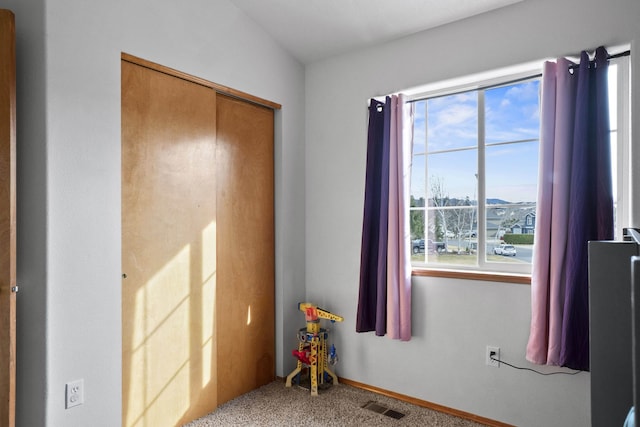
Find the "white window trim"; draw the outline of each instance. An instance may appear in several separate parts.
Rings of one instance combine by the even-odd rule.
[[[421,86],[401,92],[406,95],[407,102],[464,92],[503,85],[520,80],[527,79],[542,73],[542,65],[545,60],[542,60],[509,67],[500,68],[495,70],[449,79]]]
[[[618,149],[616,161],[617,167],[617,179],[618,187],[616,203],[616,226],[615,235],[617,240],[621,240],[623,234],[621,230],[631,224],[632,193],[631,176],[631,169],[632,165],[631,156],[631,120],[630,107],[631,103],[630,72],[630,56],[625,56],[611,60],[618,66],[617,78],[618,94],[626,94],[626,96],[617,96],[617,123]]]

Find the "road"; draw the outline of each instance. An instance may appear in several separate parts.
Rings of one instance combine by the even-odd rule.
[[[516,249],[516,255],[515,259],[519,260],[523,262],[531,263],[533,250],[533,245],[514,245]],[[487,254],[493,254],[493,250],[496,245],[495,243],[487,243]]]

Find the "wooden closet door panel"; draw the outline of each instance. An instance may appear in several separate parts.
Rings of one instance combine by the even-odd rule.
[[[274,110],[218,94],[217,116],[218,162],[217,187],[218,252],[217,324],[218,338],[218,405],[267,383],[275,378],[274,225],[273,132]]]
[[[15,104],[15,28],[13,12],[6,10],[0,10],[0,426],[15,426],[15,399],[16,325],[15,320],[16,298],[13,289],[16,285],[16,209]]]
[[[209,88],[128,62],[122,61],[122,246],[123,426],[179,426],[211,411],[217,406],[215,320],[216,255],[216,93]]]

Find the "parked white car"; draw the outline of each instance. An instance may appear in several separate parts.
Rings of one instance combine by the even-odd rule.
[[[516,249],[513,245],[507,244],[502,244],[497,247],[494,248],[493,253],[497,255],[510,256],[514,256],[515,257],[517,253]]]

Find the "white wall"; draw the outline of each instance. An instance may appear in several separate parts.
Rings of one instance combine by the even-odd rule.
[[[111,1],[62,0],[45,4],[44,0],[0,0],[0,7],[11,9],[17,14],[18,60],[18,153],[19,245],[18,275],[21,291],[18,300],[18,356],[17,423],[21,426],[115,426],[121,423],[121,386],[120,129],[120,55],[123,51],[284,105],[276,115],[276,227],[277,375],[284,375],[293,364],[282,354],[289,351],[296,334],[298,315],[293,302],[304,297],[304,68],[226,0],[177,2],[167,0]],[[64,410],[64,383],[81,377],[85,382],[85,405]]]
[[[504,367],[498,369],[485,366],[485,345],[500,346],[503,358],[518,365],[528,366],[524,358],[530,318],[530,288],[523,285],[445,279],[413,278],[413,340],[402,343],[355,332],[366,155],[367,100],[372,97],[455,77],[551,57],[578,53],[583,49],[632,43],[632,64],[637,70],[640,62],[634,42],[640,39],[640,3],[636,0],[527,0],[521,3],[396,41],[307,65],[306,82],[306,228],[307,232],[306,271],[307,298],[346,318],[345,322],[332,327],[340,358],[337,371],[340,376],[519,426],[589,426],[590,414],[589,374],[545,377]],[[640,108],[640,89],[634,84],[633,110]],[[634,114],[633,126],[640,130],[640,116]],[[640,224],[640,210],[636,209],[635,226]]]

